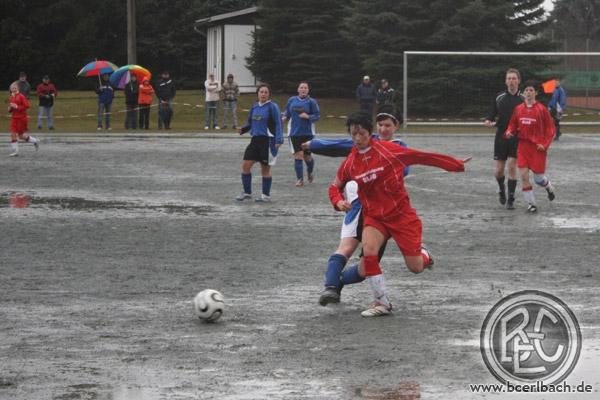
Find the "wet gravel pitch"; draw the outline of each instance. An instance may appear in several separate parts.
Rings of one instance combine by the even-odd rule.
[[[0,399],[421,399],[520,398],[515,395],[477,395],[468,391],[468,383],[496,383],[482,361],[479,346],[480,326],[491,307],[505,295],[524,289],[539,289],[556,295],[572,308],[581,326],[583,345],[580,360],[568,381],[594,384],[595,393],[572,398],[597,398],[600,382],[596,372],[600,359],[599,277],[597,263],[600,223],[598,160],[600,137],[565,134],[550,155],[548,174],[556,186],[557,198],[551,205],[538,188],[539,215],[527,215],[520,195],[514,212],[499,206],[493,174],[492,136],[407,135],[407,142],[414,147],[474,158],[465,174],[450,174],[426,167],[415,167],[406,185],[424,224],[424,240],[435,256],[435,269],[416,276],[408,272],[395,245],[390,245],[383,263],[395,312],[387,318],[365,319],[358,313],[370,302],[367,285],[345,288],[340,306],[319,307],[317,301],[326,260],[338,243],[341,215],[330,208],[326,188],[341,160],[317,157],[316,183],[296,189],[292,158],[285,148],[275,169],[271,204],[237,203],[232,199],[240,190],[240,162],[247,140],[229,136],[221,138],[99,138],[75,135],[71,137],[45,137],[39,153],[22,144],[20,158],[0,157]],[[219,289],[225,296],[228,308],[219,323],[205,324],[194,318],[191,299],[203,288]],[[260,188],[259,168],[254,168],[254,192]],[[526,399],[545,398],[525,394]]]

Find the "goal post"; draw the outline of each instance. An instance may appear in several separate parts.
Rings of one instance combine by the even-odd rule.
[[[559,78],[567,92],[568,107],[562,125],[600,125],[600,56],[600,52],[524,52],[430,51],[405,51],[403,55],[403,106],[404,129],[409,125],[465,126],[481,124],[495,94],[504,89],[504,81],[499,79],[509,67],[513,67],[525,73],[521,83],[531,78],[541,82],[546,79]],[[443,102],[444,95],[451,101]]]

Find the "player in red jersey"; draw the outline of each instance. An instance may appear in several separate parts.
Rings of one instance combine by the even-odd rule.
[[[11,114],[10,128],[11,134],[11,146],[12,150],[11,157],[18,156],[18,138],[31,143],[36,147],[36,152],[38,149],[38,139],[26,134],[28,129],[27,110],[30,106],[29,102],[25,96],[19,92],[18,85],[14,83],[10,85],[10,96],[8,100],[8,110]]]
[[[362,239],[364,256],[361,261],[359,272],[361,276],[371,277],[369,282],[375,298],[371,308],[365,311],[369,316],[386,315],[390,313],[392,307],[386,295],[382,280],[376,278],[382,274],[378,259],[378,252],[388,238],[392,237],[403,254],[408,270],[418,274],[431,263],[430,255],[422,246],[422,226],[421,221],[412,207],[404,185],[404,168],[410,165],[417,164],[439,167],[448,171],[460,172],[464,171],[464,163],[470,159],[459,160],[449,156],[402,147],[390,142],[373,140],[372,135],[373,126],[370,117],[362,112],[349,117],[346,124],[354,142],[354,147],[351,153],[342,163],[333,182],[329,185],[329,197],[335,209],[339,211],[349,211],[352,205],[343,197],[343,189],[346,183],[353,180],[358,184],[358,195],[363,208],[364,224]]]
[[[519,142],[517,153],[517,164],[521,178],[523,195],[528,204],[528,211],[533,213],[537,212],[537,208],[533,188],[529,180],[530,170],[534,173],[534,182],[545,189],[550,201],[554,200],[555,194],[552,186],[549,180],[545,175],[546,162],[548,151],[555,134],[555,125],[550,114],[545,106],[536,101],[536,87],[534,82],[527,81],[524,90],[525,102],[515,108],[505,134],[507,138],[518,136]]]

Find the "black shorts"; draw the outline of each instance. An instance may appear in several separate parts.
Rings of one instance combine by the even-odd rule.
[[[313,136],[290,136],[291,143],[293,148],[293,152],[296,153],[302,151],[305,155],[309,155],[311,154],[310,150],[303,150],[301,146],[304,143],[313,139]]]
[[[245,151],[243,160],[250,160],[259,162],[263,165],[269,165],[269,137],[265,136],[253,136],[250,142]]]
[[[496,134],[494,146],[494,160],[506,161],[508,157],[515,158],[517,157],[518,138],[514,137],[507,139],[503,138],[502,135]]]

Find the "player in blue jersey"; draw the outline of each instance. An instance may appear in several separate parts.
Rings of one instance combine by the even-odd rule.
[[[359,264],[352,265],[344,269],[348,260],[356,250],[361,241],[363,224],[361,211],[362,207],[358,199],[357,186],[355,182],[351,181],[346,184],[345,191],[345,198],[351,205],[351,209],[345,213],[341,231],[341,238],[337,249],[329,258],[325,275],[325,288],[319,298],[319,304],[325,306],[330,303],[339,303],[342,286],[350,284],[361,282],[366,278],[359,273]],[[403,147],[408,147],[401,139],[394,139],[394,134],[403,121],[392,105],[384,105],[379,108],[376,118],[378,138],[383,141],[392,141]],[[316,154],[332,156],[345,156],[349,154],[353,145],[352,139],[327,140],[323,139],[315,139],[304,145]],[[366,317],[388,315],[392,308],[377,307],[371,307],[360,314]],[[376,295],[387,297],[383,273],[374,278],[380,281],[377,285],[381,292]],[[385,243],[379,251],[379,261],[383,256],[385,249]],[[405,177],[410,172],[407,166],[404,172]]]
[[[242,166],[241,178],[244,191],[235,200],[242,201],[253,198],[251,189],[252,181],[251,168],[257,162],[261,163],[262,186],[262,195],[254,200],[258,202],[270,202],[270,192],[272,183],[271,166],[275,165],[278,151],[283,141],[280,110],[276,103],[270,101],[271,89],[268,84],[264,83],[259,85],[256,92],[258,100],[250,110],[247,123],[236,131],[241,135],[249,131],[251,135],[251,141],[245,151]]]
[[[296,186],[304,186],[303,161],[307,164],[307,180],[311,184],[314,178],[314,159],[312,158],[310,150],[306,150],[301,147],[302,143],[312,140],[315,134],[315,122],[320,119],[320,111],[317,101],[309,96],[310,88],[308,82],[302,81],[298,87],[298,96],[289,97],[283,115],[282,122],[288,122],[288,134],[290,141],[290,145],[293,150],[294,158],[294,166],[297,179]]]

